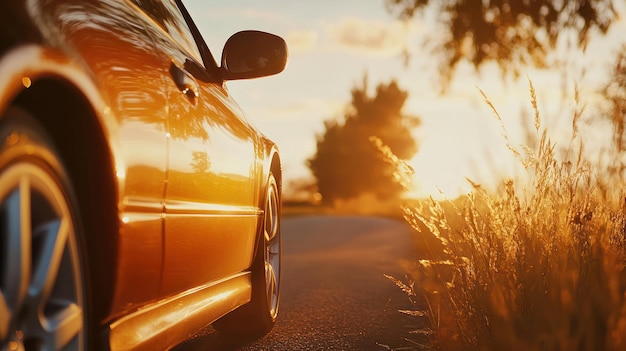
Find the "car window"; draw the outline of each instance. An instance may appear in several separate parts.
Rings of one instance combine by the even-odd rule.
[[[183,48],[187,51],[194,60],[199,63],[203,62],[198,48],[191,32],[185,21],[183,16],[173,0],[131,0],[147,14],[167,33]]]

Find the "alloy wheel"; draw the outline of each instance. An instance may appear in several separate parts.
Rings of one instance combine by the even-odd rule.
[[[275,180],[271,177],[266,196],[265,221],[264,231],[265,243],[265,275],[267,294],[267,304],[271,317],[275,318],[278,309],[279,297],[281,254],[280,221],[278,190]]]
[[[74,223],[67,199],[58,181],[38,162],[19,161],[5,168],[0,174],[0,338],[2,350],[81,350],[84,341],[85,329],[83,316],[84,306],[84,289]]]

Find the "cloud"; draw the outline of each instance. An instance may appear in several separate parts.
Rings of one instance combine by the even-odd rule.
[[[327,26],[328,33],[335,43],[345,49],[362,53],[382,55],[393,55],[398,54],[407,48],[412,33],[415,32],[415,25],[398,21],[390,22],[372,21],[356,18],[344,18],[340,22],[333,24]]]
[[[264,11],[252,8],[246,8],[238,10],[241,16],[248,19],[258,19],[270,22],[280,21],[284,21],[284,15],[276,12],[270,11]]]
[[[290,54],[291,53],[295,53],[308,52],[314,49],[318,42],[318,35],[316,31],[310,30],[305,30],[301,31],[292,31],[287,34],[285,38],[288,44]]]

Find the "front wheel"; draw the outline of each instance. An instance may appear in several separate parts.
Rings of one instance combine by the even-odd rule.
[[[81,262],[75,213],[71,205],[69,188],[66,175],[59,159],[36,121],[23,111],[13,108],[0,120],[0,350],[86,350],[85,285]]]
[[[265,195],[262,231],[256,255],[251,269],[252,279],[252,296],[250,302],[216,321],[213,325],[219,332],[229,335],[264,335],[272,329],[277,319],[280,296],[281,254],[281,232],[280,228],[281,212],[280,194],[275,177],[270,173]]]

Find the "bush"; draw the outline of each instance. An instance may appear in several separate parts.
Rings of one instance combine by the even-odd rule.
[[[559,160],[555,153],[555,145],[542,128],[533,87],[530,83],[531,102],[535,113],[535,131],[538,142],[535,148],[525,147],[522,153],[509,145],[528,173],[528,182],[510,179],[502,182],[499,191],[490,192],[476,185],[473,192],[461,199],[438,202],[431,199],[406,210],[406,219],[419,234],[417,238],[417,251],[421,256],[409,282],[394,281],[412,296],[424,296],[416,310],[403,312],[427,316],[430,328],[416,332],[430,335],[433,350],[624,350],[626,346],[626,204],[620,175],[584,161],[582,141],[570,159]],[[577,121],[581,116],[576,112],[573,119],[575,139]],[[497,119],[502,121],[497,111],[485,96]]]

